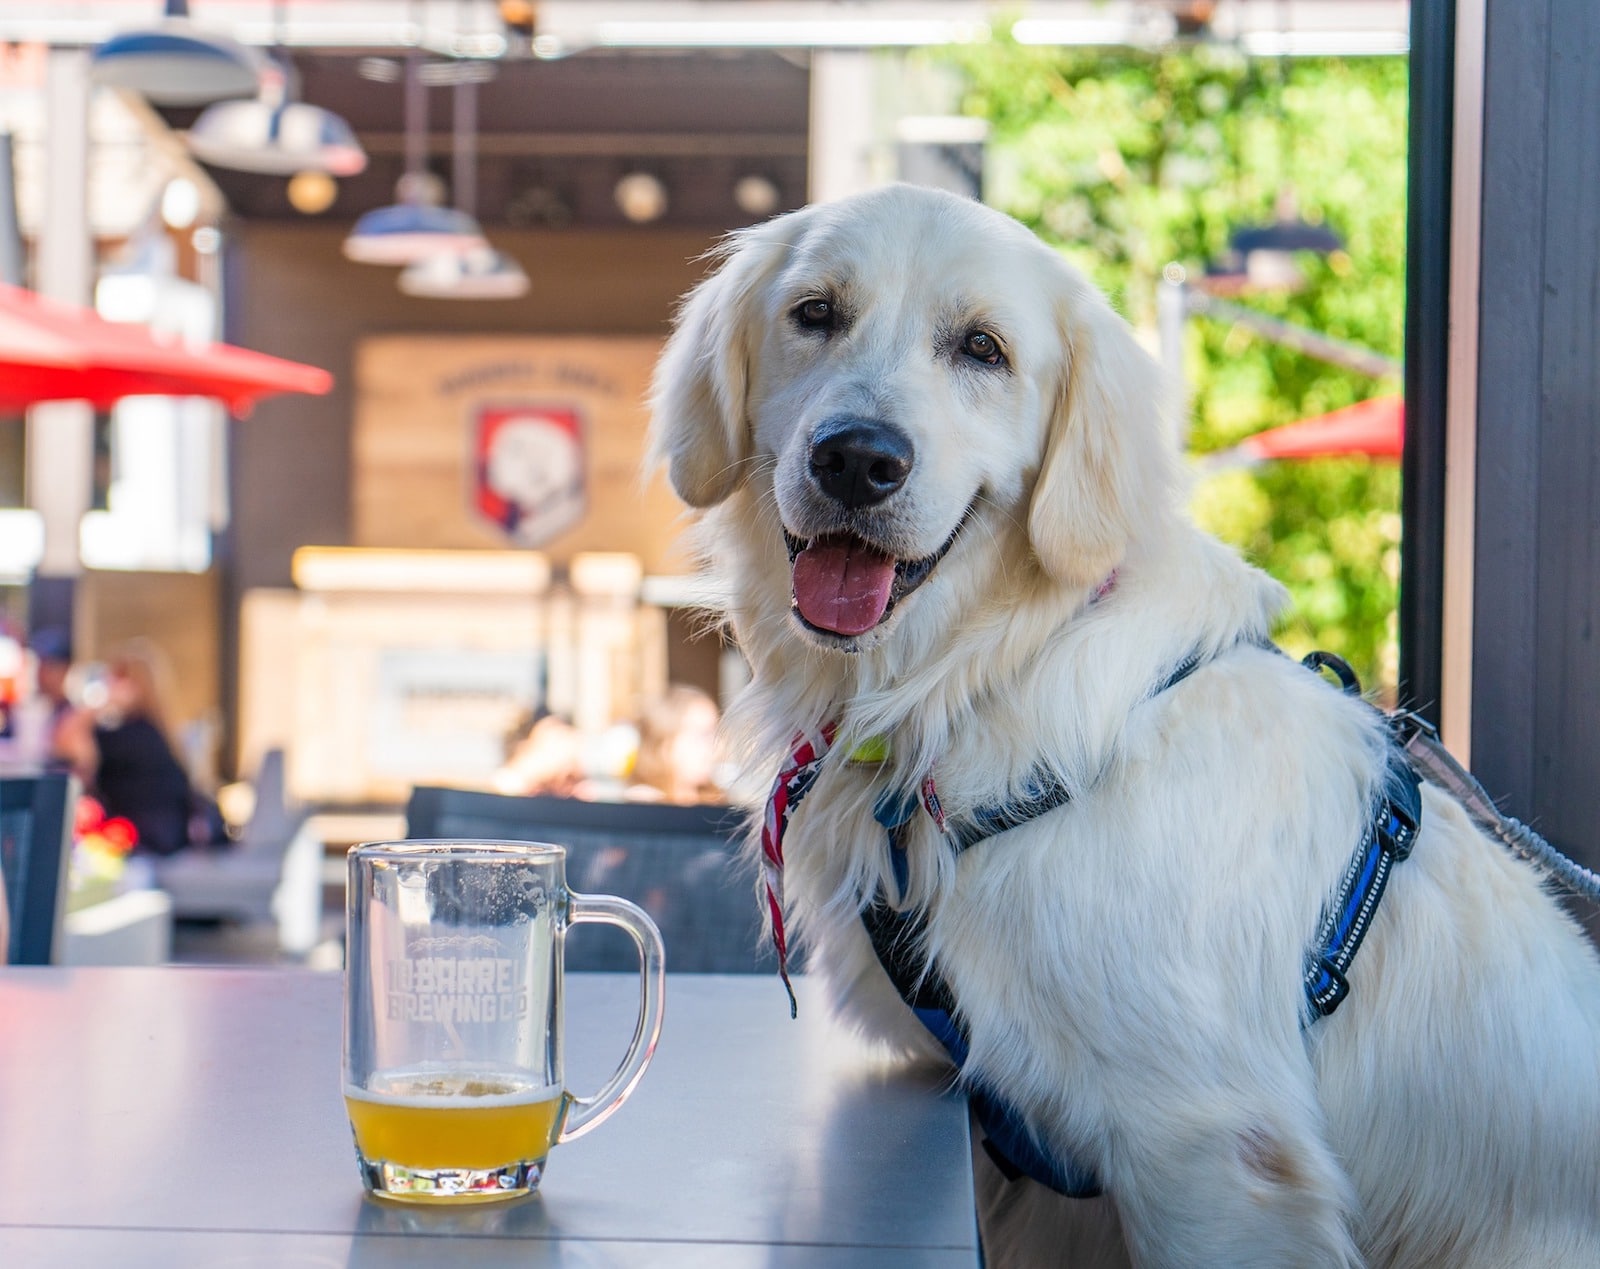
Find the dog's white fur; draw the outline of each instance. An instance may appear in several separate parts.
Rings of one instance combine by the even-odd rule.
[[[1262,647],[1281,589],[1183,518],[1158,372],[1100,294],[1010,218],[951,196],[896,186],[778,218],[734,237],[718,270],[688,296],[657,372],[652,445],[683,499],[705,510],[701,541],[728,588],[731,620],[754,676],[728,718],[754,781],[771,781],[799,728],[838,719],[842,736],[786,838],[788,923],[850,1017],[913,1056],[938,1053],[878,968],[857,915],[890,872],[873,800],[932,771],[949,813],[1001,800],[1043,761],[1074,790],[1072,803],[954,858],[926,814],[915,817],[908,901],[929,910],[928,951],[954,990],[972,1035],[969,1068],[1023,1109],[1042,1143],[1093,1167],[1106,1200],[1063,1200],[1026,1181],[991,1187],[985,1232],[991,1267],[1016,1265],[1581,1267],[1600,1266],[1600,963],[1531,871],[1476,831],[1450,798],[1425,787],[1424,827],[1411,859],[1398,866],[1337,1014],[1303,1028],[1302,966],[1320,915],[1365,828],[1384,745],[1378,713]],[[859,524],[903,559],[930,555],[973,508],[947,557],[877,628],[852,640],[815,633],[794,617],[783,527],[804,539],[835,527],[808,474],[809,436],[819,421],[844,414],[888,420],[913,438],[916,462],[907,484]],[[800,329],[795,306],[822,296],[844,316],[834,333]],[[959,344],[971,328],[996,335],[1008,364],[979,365]],[[887,736],[893,753],[882,765],[847,761],[854,741]],[[1151,693],[1192,649],[1214,658],[1177,687]]]

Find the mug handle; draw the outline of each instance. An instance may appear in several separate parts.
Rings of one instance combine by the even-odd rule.
[[[664,991],[664,949],[660,933],[651,918],[635,904],[616,896],[569,894],[568,925],[588,922],[615,925],[630,933],[639,950],[641,979],[639,1016],[628,1051],[614,1075],[598,1092],[588,1098],[568,1094],[569,1107],[557,1143],[565,1143],[583,1135],[610,1116],[634,1090],[653,1054],[661,1032]]]

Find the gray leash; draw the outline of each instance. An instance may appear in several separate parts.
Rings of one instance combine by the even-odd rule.
[[[1571,859],[1522,822],[1501,812],[1480,783],[1440,743],[1431,725],[1413,715],[1401,716],[1404,730],[1412,732],[1403,744],[1406,754],[1419,774],[1454,797],[1477,825],[1503,843],[1511,851],[1576,895],[1600,903],[1600,875]]]

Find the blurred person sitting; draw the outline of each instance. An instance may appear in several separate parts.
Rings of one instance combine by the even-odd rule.
[[[626,795],[629,800],[670,802],[685,804],[721,802],[725,796],[717,783],[717,731],[721,712],[712,697],[696,688],[680,684],[669,687],[666,693],[646,709],[639,721],[639,748],[632,772],[633,782]]]
[[[34,659],[33,691],[17,710],[16,736],[18,755],[29,766],[58,769],[70,766],[70,757],[63,748],[62,729],[74,712],[75,707],[69,691],[69,680],[73,667],[73,648],[70,634],[63,627],[47,626],[34,631],[27,642]]]
[[[570,722],[541,708],[529,714],[508,738],[506,760],[493,777],[494,790],[504,794],[574,796],[584,777],[581,735]]]
[[[71,636],[63,627],[49,626],[35,631],[30,638],[29,645],[36,658],[35,684],[38,696],[49,705],[51,716],[58,721],[73,709],[67,685],[74,659]]]
[[[170,674],[164,657],[152,643],[138,638],[120,647],[107,661],[106,698],[102,706],[75,710],[60,727],[61,749],[91,795],[99,801],[108,816],[126,818],[137,830],[137,852],[168,855],[191,845],[220,845],[226,842],[225,830],[212,802],[195,791],[171,741],[168,700]]]

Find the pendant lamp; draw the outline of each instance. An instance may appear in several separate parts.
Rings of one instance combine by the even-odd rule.
[[[399,203],[368,212],[359,218],[343,245],[345,257],[356,262],[389,265],[407,265],[443,251],[483,247],[487,245],[476,221],[455,210],[421,203]]]
[[[527,293],[530,279],[516,261],[485,242],[476,245],[436,251],[410,264],[402,273],[398,283],[401,292],[415,297],[466,300],[515,299]],[[465,78],[455,84],[453,131],[453,176],[458,214],[475,220],[477,111],[476,106],[476,82]]]
[[[1284,178],[1275,201],[1273,220],[1267,224],[1241,227],[1230,234],[1228,257],[1221,268],[1208,269],[1208,276],[1217,279],[1219,289],[1295,292],[1307,283],[1294,257],[1304,251],[1328,256],[1344,249],[1343,240],[1327,224],[1307,222],[1299,213],[1297,197],[1293,185]],[[1289,32],[1284,30],[1285,43],[1271,59],[1272,82],[1280,107],[1275,137],[1278,173],[1288,173],[1291,142],[1288,117],[1280,108],[1288,85],[1284,52]]]
[[[413,297],[470,300],[507,299],[519,298],[529,292],[529,277],[516,261],[487,243],[477,247],[437,253],[419,260],[403,269],[398,284],[402,292]]]
[[[1278,195],[1273,222],[1262,225],[1242,227],[1231,234],[1229,240],[1229,258],[1235,272],[1242,275],[1252,289],[1291,291],[1297,290],[1306,283],[1295,260],[1296,253],[1307,252],[1328,255],[1343,249],[1343,240],[1327,224],[1308,222],[1299,215],[1293,189],[1286,186]]]
[[[157,106],[193,106],[255,94],[263,65],[261,55],[232,39],[197,27],[189,20],[187,0],[166,0],[164,20],[155,27],[118,34],[99,46],[92,55],[90,73],[94,83],[135,91]]]
[[[397,190],[398,203],[369,212],[360,217],[342,245],[345,256],[355,262],[406,266],[437,252],[487,247],[481,228],[471,215],[427,202],[429,183],[423,177],[427,122],[426,87],[422,80],[419,54],[413,52],[407,59],[405,95],[406,135],[406,172]]]
[[[207,107],[186,134],[191,153],[212,166],[265,174],[288,176],[307,171],[342,177],[357,175],[367,166],[367,157],[349,124],[340,116],[319,106],[297,100],[293,87],[294,68],[285,61],[266,76],[260,97],[219,102]]]

